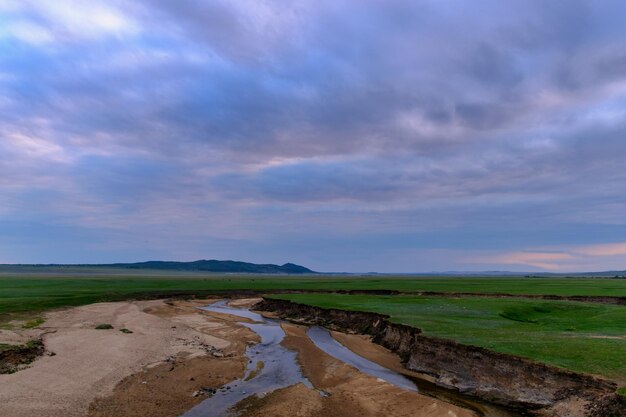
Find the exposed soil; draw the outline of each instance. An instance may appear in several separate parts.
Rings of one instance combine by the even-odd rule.
[[[161,417],[178,416],[213,394],[214,390],[243,375],[245,367],[244,352],[247,344],[257,342],[258,338],[250,331],[244,327],[236,324],[232,317],[203,312],[195,307],[207,304],[211,301],[198,301],[190,302],[179,301],[146,310],[147,312],[172,321],[176,325],[184,324],[209,336],[213,346],[221,346],[221,349],[208,349],[210,354],[200,356],[183,353],[154,367],[149,367],[125,378],[117,385],[110,396],[97,398],[89,407],[88,417],[115,417],[119,416],[132,417]],[[240,301],[244,305],[248,300]]]
[[[182,291],[174,293],[158,292],[146,293],[136,296],[141,299],[170,298],[185,298],[219,296],[226,297],[258,297],[270,294],[335,294],[358,295],[400,295],[434,297],[471,297],[494,298],[518,298],[557,301],[565,301],[588,302],[607,304],[626,305],[626,296],[592,296],[578,295],[570,296],[535,294],[490,293],[466,292],[422,291],[376,290],[323,290],[319,289],[313,290],[250,290],[217,290],[195,291]]]
[[[36,330],[0,334],[0,343],[27,337],[41,337],[46,350],[56,355],[39,357],[28,368],[9,375],[0,375],[0,415],[8,417],[83,417],[176,417],[211,396],[215,389],[243,375],[247,358],[243,355],[247,345],[258,341],[258,336],[237,322],[246,321],[240,317],[202,311],[196,308],[215,300],[171,301],[158,300],[94,304],[47,314],[45,324]],[[623,399],[607,392],[614,387],[605,382],[571,373],[555,374],[551,368],[534,364],[526,371],[518,369],[521,363],[502,360],[504,356],[430,339],[420,334],[418,329],[388,323],[384,315],[309,310],[291,303],[291,309],[265,302],[265,308],[274,311],[280,316],[369,336],[334,333],[337,339],[355,352],[393,370],[411,374],[405,367],[423,372],[425,362],[433,382],[463,385],[477,395],[487,385],[489,394],[496,397],[506,390],[509,395],[525,394],[524,401],[535,398],[552,400],[548,407],[538,411],[538,415],[576,417],[586,415],[594,417],[623,417]],[[313,385],[314,390],[300,384],[276,391],[261,398],[250,397],[237,406],[244,417],[286,416],[337,417],[373,416],[476,417],[473,411],[414,392],[404,391],[386,382],[364,374],[320,351],[306,335],[306,328],[296,324],[282,324],[287,335],[282,344],[297,352],[303,373]],[[231,300],[232,305],[250,307],[259,299]],[[494,362],[502,374],[489,374],[488,361]],[[98,323],[112,323],[113,330],[94,330]],[[538,373],[534,382],[524,372]],[[401,360],[382,345],[401,355]],[[131,330],[130,335],[120,332],[124,328]],[[547,385],[542,393],[536,393],[543,385]],[[460,375],[456,382],[450,375]]]
[[[626,398],[616,394],[610,394],[588,407],[589,417],[624,417],[626,414]]]
[[[23,345],[8,345],[11,346],[0,350],[0,374],[11,374],[32,363],[38,357],[44,354],[45,349],[42,340],[32,340]]]
[[[415,374],[405,368],[402,363],[398,355],[394,354],[389,350],[379,345],[372,343],[370,336],[357,334],[349,334],[332,330],[333,337],[342,344],[354,352],[387,368],[402,374],[413,375]],[[421,377],[428,378],[426,375],[418,375]]]
[[[310,390],[300,384],[277,391],[261,399],[250,399],[240,407],[245,417],[285,416],[337,417],[360,416],[366,417],[389,416],[476,417],[474,412],[413,392],[405,391],[376,378],[366,375],[326,354],[317,348],[306,335],[306,327],[284,324],[283,328],[287,335],[282,344],[298,353],[298,360],[305,375],[317,390]],[[323,397],[318,390],[325,392]]]
[[[446,389],[438,386],[434,377],[407,369],[402,362],[399,356],[383,346],[373,343],[371,336],[356,334],[349,334],[336,331],[331,331],[333,337],[343,345],[359,355],[369,360],[403,375],[416,383],[423,394],[444,400],[461,406],[467,408],[478,411],[482,414],[495,417],[504,417],[519,416],[518,412],[501,407],[491,403],[480,401],[475,398],[463,395],[454,390]]]
[[[436,383],[445,387],[451,387],[479,398],[543,416],[568,416],[573,417],[586,415],[586,408],[596,405],[605,396],[614,392],[616,386],[611,382],[538,363],[529,360],[447,340],[423,336],[420,329],[389,322],[387,316],[371,313],[318,308],[282,300],[271,300],[265,299],[256,309],[273,312],[282,318],[302,323],[323,326],[353,333],[367,334],[373,337],[373,341],[399,354],[405,367],[411,370],[431,375]]]
[[[205,357],[186,359],[182,357],[170,363],[165,363],[130,376],[126,378],[115,387],[112,395],[96,399],[90,406],[87,416],[92,417],[111,417],[115,416],[136,417],[161,417],[178,416],[211,395],[211,391],[243,375],[244,366],[240,358],[218,358]]]
[[[30,367],[10,375],[0,375],[0,415],[8,417],[71,417],[76,416],[99,417],[176,417],[211,396],[214,390],[235,379],[243,377],[246,360],[244,353],[246,345],[258,342],[258,337],[247,328],[238,324],[246,319],[223,314],[202,311],[196,308],[215,300],[165,301],[161,300],[94,304],[47,314],[45,326],[38,330],[47,349],[55,352],[56,356],[44,356],[32,363]],[[320,351],[307,337],[304,328],[287,324],[284,344],[298,352],[303,373],[308,376],[315,390],[300,384],[276,391],[262,398],[250,397],[238,406],[244,416],[292,416],[331,417],[373,416],[475,417],[473,412],[417,393],[404,391],[385,382],[363,374]],[[259,300],[232,300],[233,305],[248,307]],[[114,330],[95,330],[97,323],[110,323]],[[24,336],[17,331],[9,335],[13,339]],[[124,328],[131,330],[130,334],[120,332]]]
[[[247,297],[252,298],[270,294],[336,294],[359,295],[400,295],[434,297],[471,297],[494,298],[518,298],[557,301],[571,301],[621,305],[626,305],[626,296],[591,296],[579,295],[569,296],[534,294],[492,293],[464,292],[424,291],[378,290],[357,289],[353,290],[323,290],[319,289],[313,290],[268,290],[240,289],[238,290],[197,290],[175,291],[151,291],[133,295],[132,299],[138,300],[173,299],[201,299],[215,297],[231,297],[236,298]]]
[[[175,384],[165,383],[173,390],[189,389],[185,397],[190,405],[202,399],[191,395],[204,384],[214,383],[218,385],[239,377],[243,368],[243,359],[239,353],[247,341],[255,339],[253,334],[240,326],[227,325],[215,319],[208,319],[194,307],[197,303],[180,301],[169,305],[162,301],[141,301],[94,304],[47,314],[47,322],[39,329],[47,351],[54,352],[54,356],[44,356],[34,361],[30,367],[9,375],[0,375],[0,415],[8,417],[62,417],[85,416],[88,412],[90,403],[98,397],[109,397],[123,380],[130,375],[142,387],[159,396],[146,398],[143,402],[138,401],[139,394],[126,406],[115,407],[116,401],[99,400],[91,411],[97,415],[150,415],[141,411],[151,402],[166,402],[178,411],[182,407],[167,400],[163,393],[147,381],[168,381],[163,375],[172,367],[178,370],[172,375],[180,375]],[[205,367],[220,370],[207,373],[209,380],[199,380],[197,386],[190,384],[186,368],[203,363],[202,359],[213,362]],[[94,330],[97,323],[110,323],[115,327],[111,330]],[[139,373],[152,372],[153,379],[140,379]],[[121,333],[122,328],[131,329],[132,334]],[[130,390],[127,399],[131,399],[134,391]],[[187,386],[181,383],[185,377],[188,381]],[[235,353],[235,357],[226,357],[231,352]],[[227,334],[229,338],[220,338],[221,334]],[[131,383],[124,385],[129,389]]]

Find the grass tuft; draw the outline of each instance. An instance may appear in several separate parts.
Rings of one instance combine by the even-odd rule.
[[[107,324],[106,323],[102,324],[99,324],[94,328],[100,330],[106,330],[115,328],[110,324]]]
[[[25,329],[30,329],[35,328],[39,326],[45,322],[45,319],[41,318],[42,317],[37,317],[37,318],[30,320],[24,323],[22,326]]]
[[[39,348],[43,347],[43,343],[41,340],[37,339],[33,340],[31,340],[26,343],[26,348],[31,349]]]
[[[247,378],[245,378],[245,381],[248,381],[254,378],[259,375],[259,373],[263,370],[265,365],[264,362],[265,361],[260,361],[256,363],[256,368],[249,374]]]
[[[13,350],[16,350],[20,348],[20,346],[16,345],[7,344],[3,343],[0,343],[0,353]]]

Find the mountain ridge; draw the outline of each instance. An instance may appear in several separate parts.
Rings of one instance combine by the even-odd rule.
[[[282,265],[272,264],[260,264],[238,261],[226,260],[202,259],[200,260],[186,262],[176,261],[150,261],[126,263],[86,264],[25,264],[3,265],[2,266],[41,268],[48,268],[52,267],[57,268],[105,268],[128,269],[136,270],[143,269],[170,271],[191,271],[225,273],[297,274],[315,274],[316,272],[303,266],[292,263],[286,263]]]
[[[224,260],[201,260],[187,262],[173,261],[151,261],[131,263],[118,263],[96,266],[103,266],[119,268],[140,269],[179,270],[194,271],[246,273],[280,273],[291,274],[316,273],[310,269],[293,263],[286,263],[282,265],[272,264],[259,264],[240,261]]]
[[[46,264],[0,264],[0,270],[10,271],[15,270],[29,269],[35,272],[40,269],[44,271],[47,269],[64,269],[101,268],[125,270],[185,271],[190,272],[242,273],[257,274],[316,274],[319,273],[303,266],[289,262],[281,265],[271,264],[259,264],[248,262],[226,260],[224,261],[213,259],[202,259],[195,261],[184,262],[178,261],[156,261],[101,263],[97,264],[56,264],[52,263]]]

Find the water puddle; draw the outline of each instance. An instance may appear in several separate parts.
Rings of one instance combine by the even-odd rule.
[[[334,339],[328,330],[318,326],[309,328],[307,335],[317,347],[329,355],[357,369],[361,372],[385,381],[402,389],[413,391],[419,391],[413,382],[402,375],[362,357],[347,348]]]
[[[226,301],[221,301],[203,308],[204,310],[247,318],[256,322],[252,323],[238,323],[249,328],[261,337],[261,342],[247,348],[245,354],[249,360],[244,378],[232,382],[219,389],[214,395],[184,414],[183,417],[218,417],[236,414],[228,410],[242,400],[252,395],[262,396],[275,390],[296,384],[301,383],[312,389],[312,385],[302,374],[296,359],[296,353],[279,345],[285,336],[279,321],[265,318],[258,314],[242,309],[227,306]]]

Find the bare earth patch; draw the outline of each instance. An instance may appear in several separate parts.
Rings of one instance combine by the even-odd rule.
[[[246,320],[234,316],[206,312],[196,308],[213,300],[167,302],[161,300],[95,304],[47,314],[45,324],[36,332],[25,330],[29,337],[42,336],[47,350],[57,355],[39,358],[28,368],[11,375],[0,375],[0,415],[10,417],[71,417],[76,416],[99,417],[176,417],[211,396],[214,389],[243,376],[246,362],[244,351],[248,344],[258,342],[258,336],[237,322]],[[475,417],[473,412],[417,393],[404,391],[378,379],[365,375],[325,354],[312,343],[301,326],[283,324],[287,337],[282,344],[298,353],[298,360],[315,389],[310,389],[300,384],[276,391],[261,398],[248,398],[237,406],[243,416],[327,417],[382,416]],[[360,337],[336,335],[355,350],[376,358],[392,369],[402,368],[396,356]],[[252,299],[230,301],[232,305],[248,307],[258,300]],[[95,326],[100,323],[111,323],[113,330],[96,330]],[[10,334],[12,339],[25,340],[22,333],[15,331]],[[122,333],[120,329],[129,329],[133,333]]]
[[[474,412],[416,393],[402,390],[386,382],[364,374],[322,352],[306,336],[306,327],[284,323],[283,327],[287,335],[283,345],[298,352],[298,358],[304,373],[315,387],[331,395],[322,396],[314,390],[304,392],[301,385],[287,388],[270,395],[261,401],[260,406],[248,412],[245,417],[278,416],[312,416],[316,417],[383,416],[476,417]],[[286,400],[293,393],[298,399],[298,406],[294,403]]]
[[[239,358],[226,358],[231,362],[215,381],[217,383],[238,377],[243,370],[243,361],[234,340],[237,335],[242,336],[241,331],[228,336],[228,340],[219,336],[232,330],[213,327],[213,334],[204,333],[204,329],[211,329],[211,322],[190,303],[182,302],[176,305],[167,305],[163,300],[134,302],[101,303],[50,313],[41,331],[47,351],[54,352],[55,356],[44,356],[33,363],[30,368],[8,375],[0,375],[0,415],[10,417],[61,417],[86,416],[90,404],[97,398],[112,395],[117,384],[129,376],[153,368],[156,372],[167,366],[178,362],[178,358],[193,358],[206,357],[223,349],[233,349]],[[114,330],[95,330],[95,325],[104,322],[113,324]],[[185,394],[191,399],[190,404],[202,400],[191,396],[194,388]],[[127,334],[120,332],[123,327],[134,332]],[[156,397],[148,398],[146,402],[154,402]],[[245,328],[248,337],[254,338]],[[103,412],[94,415],[108,415]],[[123,413],[114,415],[133,415]]]

